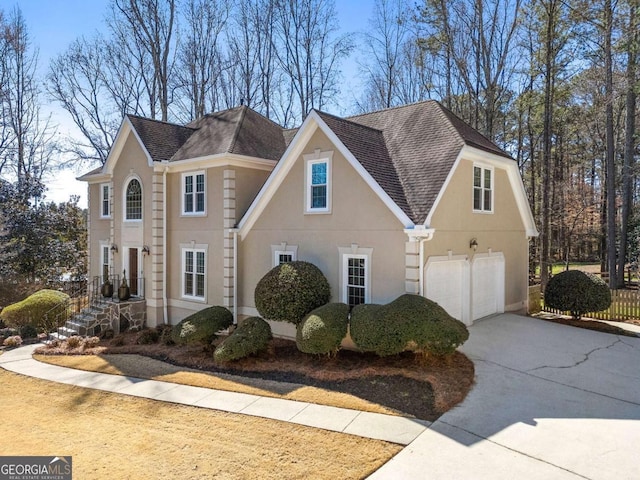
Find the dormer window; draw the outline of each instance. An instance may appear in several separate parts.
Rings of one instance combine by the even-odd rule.
[[[142,220],[142,188],[139,180],[134,178],[127,183],[125,198],[125,220]]]

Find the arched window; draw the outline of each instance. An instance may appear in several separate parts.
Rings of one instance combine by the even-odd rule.
[[[142,220],[142,188],[140,182],[136,179],[132,179],[128,184],[126,190],[126,197],[125,220]]]

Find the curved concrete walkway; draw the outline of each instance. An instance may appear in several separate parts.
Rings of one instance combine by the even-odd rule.
[[[475,363],[477,383],[463,403],[443,415],[406,448],[371,476],[374,480],[420,478],[439,479],[590,479],[640,479],[640,464],[637,453],[640,442],[640,339],[600,333],[515,315],[505,314],[476,322],[470,329],[470,340],[460,349]]]
[[[100,373],[82,371],[48,364],[34,360],[31,353],[40,345],[30,345],[7,351],[0,355],[0,367],[12,372],[55,382],[163,401],[261,417],[293,423],[406,445],[411,442],[430,425],[430,422],[404,417],[381,414],[268,397],[183,385],[160,381]]]

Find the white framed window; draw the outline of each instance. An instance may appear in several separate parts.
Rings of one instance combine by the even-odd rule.
[[[272,259],[272,263],[273,267],[277,266],[284,263],[289,263],[297,260],[297,245],[289,245],[284,242],[278,245],[271,245]]]
[[[140,182],[137,178],[133,178],[127,183],[125,191],[125,220],[130,221],[137,221],[142,220],[142,186]]]
[[[100,185],[100,196],[101,200],[100,207],[100,218],[110,218],[111,214],[110,189],[110,185],[107,183]]]
[[[304,155],[305,163],[305,213],[331,213],[331,188],[332,152],[322,152],[318,149],[314,154]]]
[[[206,178],[204,170],[199,172],[186,173],[182,175],[182,213],[185,215],[204,215],[206,212]]]
[[[182,247],[182,297],[188,299],[206,301],[206,289],[207,249],[205,246],[196,246],[192,247]]]
[[[371,299],[371,257],[372,249],[368,248],[359,248],[355,245],[350,248],[340,248],[341,273],[340,278],[340,283],[342,302],[347,304],[351,307],[364,303],[370,303]]]
[[[473,211],[476,212],[493,213],[493,180],[494,172],[493,168],[478,165],[474,165],[473,170]]]
[[[102,282],[106,281],[109,277],[111,272],[111,256],[110,245],[105,242],[101,242],[100,247],[101,255],[100,259],[101,265],[101,272]]]

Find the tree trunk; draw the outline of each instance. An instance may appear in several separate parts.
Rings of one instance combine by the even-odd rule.
[[[607,208],[606,213],[607,235],[607,260],[610,288],[615,286],[617,264],[616,259],[616,217],[615,162],[614,127],[613,98],[612,35],[613,23],[613,9],[611,0],[605,0],[604,10],[605,70],[605,86],[606,104],[605,108],[606,122],[606,170]]]

